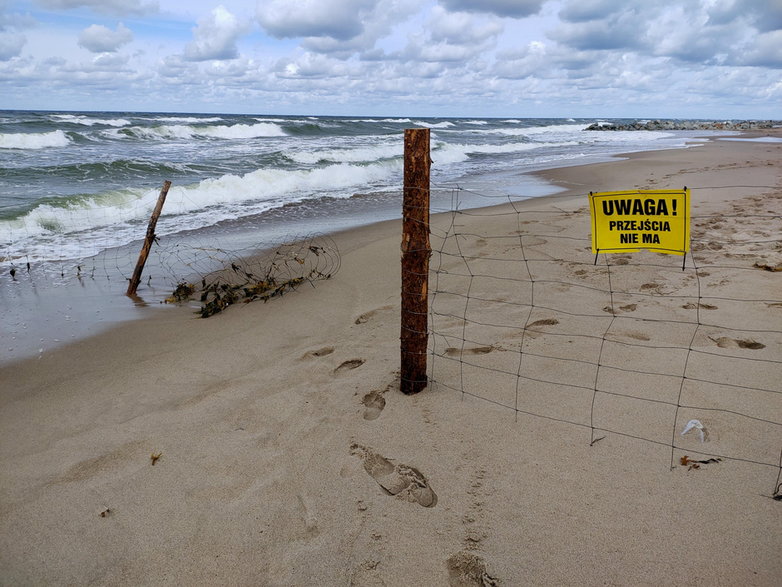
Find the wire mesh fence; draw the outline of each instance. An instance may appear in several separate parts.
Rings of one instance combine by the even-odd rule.
[[[202,303],[200,315],[207,318],[234,303],[258,300],[267,301],[294,289],[300,285],[330,278],[340,270],[341,258],[337,245],[330,236],[315,234],[290,236],[286,239],[273,242],[262,241],[236,248],[218,238],[202,237],[191,234],[183,238],[164,236],[157,238],[152,246],[143,275],[140,294],[143,298],[151,292],[162,301],[177,302],[194,299]],[[55,288],[80,283],[106,282],[119,296],[124,293],[136,262],[138,247],[132,245],[108,249],[97,254],[74,259],[25,262],[18,260],[11,262],[0,278],[15,282],[16,290],[23,292],[29,289],[32,294],[44,287]]]
[[[742,461],[774,472],[773,495],[779,496],[782,461],[782,278],[782,197],[779,193],[736,201],[724,213],[692,216],[692,248],[682,267],[682,256],[648,253],[592,255],[587,200],[573,204],[572,197],[546,207],[506,200],[505,206],[460,210],[463,188],[450,188],[452,205],[446,220],[432,232],[430,347],[430,379],[433,386],[485,401],[521,417],[543,418],[584,429],[586,442],[595,443],[612,433],[661,446],[672,466],[698,467],[718,461]],[[487,204],[500,204],[496,198],[487,198]]]
[[[15,296],[20,296],[46,288],[101,282],[110,284],[110,289],[124,292],[134,272],[141,244],[137,239],[151,229],[155,237],[143,272],[141,293],[169,301],[183,301],[186,292],[203,301],[202,316],[208,316],[237,301],[267,300],[306,282],[329,278],[339,270],[340,255],[333,238],[317,233],[293,234],[283,227],[268,232],[245,226],[240,222],[222,222],[219,226],[190,230],[174,212],[171,216],[162,215],[148,226],[152,202],[140,199],[125,202],[116,208],[91,206],[90,202],[40,206],[32,219],[0,222],[0,295],[7,281],[13,282]],[[187,191],[175,188],[174,209],[197,207]]]

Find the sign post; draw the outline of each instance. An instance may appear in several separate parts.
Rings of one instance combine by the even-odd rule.
[[[690,192],[686,187],[681,190],[639,190],[590,193],[589,197],[592,226],[592,252],[596,254],[632,252],[644,249],[666,254],[686,255],[690,247]]]

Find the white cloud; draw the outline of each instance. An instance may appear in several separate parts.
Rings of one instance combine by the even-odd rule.
[[[185,75],[192,65],[189,63],[184,61],[180,55],[168,55],[158,60],[156,73],[161,77],[168,80],[175,80],[180,79],[185,76]]]
[[[641,17],[631,5],[627,5],[624,9],[603,14],[600,19],[569,21],[564,22],[548,33],[550,38],[577,50],[605,50],[639,48],[646,40],[646,31],[649,26],[649,21]]]
[[[343,65],[325,56],[310,53],[306,53],[295,59],[284,59],[279,61],[275,66],[275,72],[278,77],[282,78],[297,79],[306,78],[313,79],[334,78],[341,75],[345,75],[346,71]]]
[[[546,0],[440,0],[441,4],[450,11],[459,11],[479,13],[489,13],[504,17],[520,18],[532,15],[538,12]]]
[[[272,0],[258,3],[257,19],[263,29],[271,36],[280,39],[301,39],[301,47],[308,51],[326,54],[344,60],[356,54],[368,55],[370,59],[381,59],[385,57],[385,52],[376,48],[378,41],[389,37],[394,30],[404,26],[409,19],[421,10],[420,0]]]
[[[638,3],[637,0],[568,0],[558,14],[564,21],[571,22],[584,22],[606,18],[618,11],[625,9]]]
[[[158,8],[158,1],[146,2],[139,0],[35,0],[35,3],[45,8],[60,10],[74,9],[84,7],[90,8],[97,13],[102,14],[121,16],[132,15],[143,15],[157,12]]]
[[[710,24],[729,24],[738,20],[749,20],[757,28],[764,33],[782,28],[782,1],[778,0],[712,0],[706,3],[705,9],[709,17]]]
[[[469,15],[463,12],[455,13],[448,12],[437,5],[432,11],[429,20],[424,28],[425,32],[410,36],[407,46],[396,55],[401,61],[412,63],[420,62],[446,64],[450,70],[467,67],[472,60],[482,57],[495,43],[503,28],[496,17],[488,17]]]
[[[26,37],[22,34],[10,32],[0,32],[0,61],[6,61],[18,56],[21,52],[23,47],[26,42]]]
[[[249,31],[249,25],[240,21],[222,5],[214,8],[209,16],[199,20],[197,27],[193,28],[194,38],[185,48],[185,58],[192,61],[203,61],[215,59],[221,60],[234,59],[239,57],[237,43],[238,39]]]
[[[742,54],[735,57],[738,64],[743,65],[766,67],[778,69],[782,69],[782,29],[764,33],[753,38],[750,46]]]
[[[492,73],[496,77],[507,79],[521,79],[536,75],[553,73],[545,67],[550,64],[550,58],[546,45],[540,42],[535,41],[517,50],[499,52]]]
[[[78,40],[78,44],[88,50],[95,53],[108,52],[115,52],[122,46],[133,41],[133,35],[130,29],[119,23],[116,30],[112,30],[105,26],[94,24],[82,31],[79,36]]]
[[[246,0],[160,0],[161,11],[150,17],[151,0],[0,0],[0,92],[11,107],[81,105],[87,95],[96,108],[123,107],[123,100],[142,110],[146,108],[271,111],[364,112],[427,112],[444,115],[470,115],[481,111],[497,115],[603,115],[731,117],[773,115],[780,97],[779,69],[782,65],[782,0],[349,0],[262,0],[248,9]],[[91,19],[74,31],[75,16]],[[96,54],[86,60],[77,43]],[[253,23],[260,23],[263,30],[249,36]],[[34,6],[49,8],[44,20]],[[37,19],[46,22],[46,28],[29,26]],[[163,92],[156,88],[171,85],[177,92]],[[57,13],[78,8],[74,16]],[[134,14],[132,22],[118,14]]]
[[[782,0],[711,0],[668,2],[652,2],[637,0],[568,0],[558,13],[562,21],[548,32],[548,37],[562,45],[576,51],[629,52],[650,59],[660,56],[672,58],[679,62],[707,66],[724,64],[743,65],[757,64],[770,67],[778,67],[779,57],[774,31],[782,24]]]
[[[8,2],[5,0],[0,0],[0,61],[7,61],[20,55],[24,46],[28,43],[28,38],[21,31],[35,26],[36,22],[29,14],[23,14],[19,12],[11,12],[8,8]]]
[[[258,3],[257,18],[263,28],[271,35],[278,38],[327,37],[343,41],[349,40],[361,34],[364,28],[363,17],[375,7],[377,0],[266,0]]]
[[[92,64],[96,69],[116,71],[124,69],[129,61],[129,57],[126,55],[122,55],[114,53],[103,53],[94,57]]]
[[[448,13],[437,6],[433,11],[430,25],[431,39],[435,42],[441,42],[462,45],[472,45],[479,44],[496,37],[503,31],[502,25],[494,20],[482,21],[465,13]]]

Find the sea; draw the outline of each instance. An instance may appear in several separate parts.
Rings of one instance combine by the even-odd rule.
[[[687,147],[708,131],[585,131],[594,122],[625,123],[625,119],[545,118],[469,118],[282,116],[176,113],[0,111],[0,307],[6,317],[2,352],[14,359],[51,348],[62,341],[49,333],[54,322],[83,320],[94,325],[95,298],[122,296],[122,278],[132,266],[163,181],[173,182],[156,229],[159,242],[181,241],[197,247],[202,243],[244,251],[303,235],[326,233],[401,216],[404,129],[431,128],[432,188],[463,190],[461,208],[487,205],[494,198],[518,200],[555,193],[558,189],[527,173],[531,171],[607,160],[618,153]],[[157,302],[172,281],[187,278],[187,261],[180,267],[169,267],[169,282],[155,290],[149,281],[139,292]],[[76,283],[83,289],[96,288],[82,303],[72,291],[64,307],[59,287]],[[102,308],[107,321],[126,319],[124,301]],[[95,266],[107,284],[85,285],[88,276],[95,283]],[[434,200],[433,211],[446,208],[450,202]],[[112,283],[107,266],[116,268],[120,276]],[[36,344],[22,343],[33,330]],[[82,332],[76,329],[69,336],[76,339]]]

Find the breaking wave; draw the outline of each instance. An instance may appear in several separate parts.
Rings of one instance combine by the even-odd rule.
[[[401,162],[388,161],[370,165],[340,164],[309,170],[261,169],[242,175],[227,174],[217,178],[206,179],[190,186],[175,186],[170,189],[158,229],[159,235],[213,225],[219,222],[260,213],[270,209],[316,197],[350,198],[357,189],[379,184],[386,184],[401,173]],[[126,244],[140,237],[139,228],[149,216],[158,196],[158,189],[126,189],[57,199],[56,203],[42,203],[17,218],[0,221],[0,250],[9,258],[23,257],[29,260],[70,258],[92,254],[109,247]],[[95,243],[96,249],[92,250],[85,245],[86,241]]]
[[[55,147],[63,147],[67,146],[71,143],[71,139],[61,130],[53,130],[55,131],[40,133],[0,133],[0,148],[7,149],[41,149]]]
[[[116,138],[128,138],[162,140],[169,139],[191,139],[195,138],[220,139],[246,139],[266,137],[277,137],[286,136],[285,132],[278,124],[270,123],[259,123],[250,125],[241,123],[233,125],[166,125],[147,127],[136,126],[104,131],[106,135]]]

